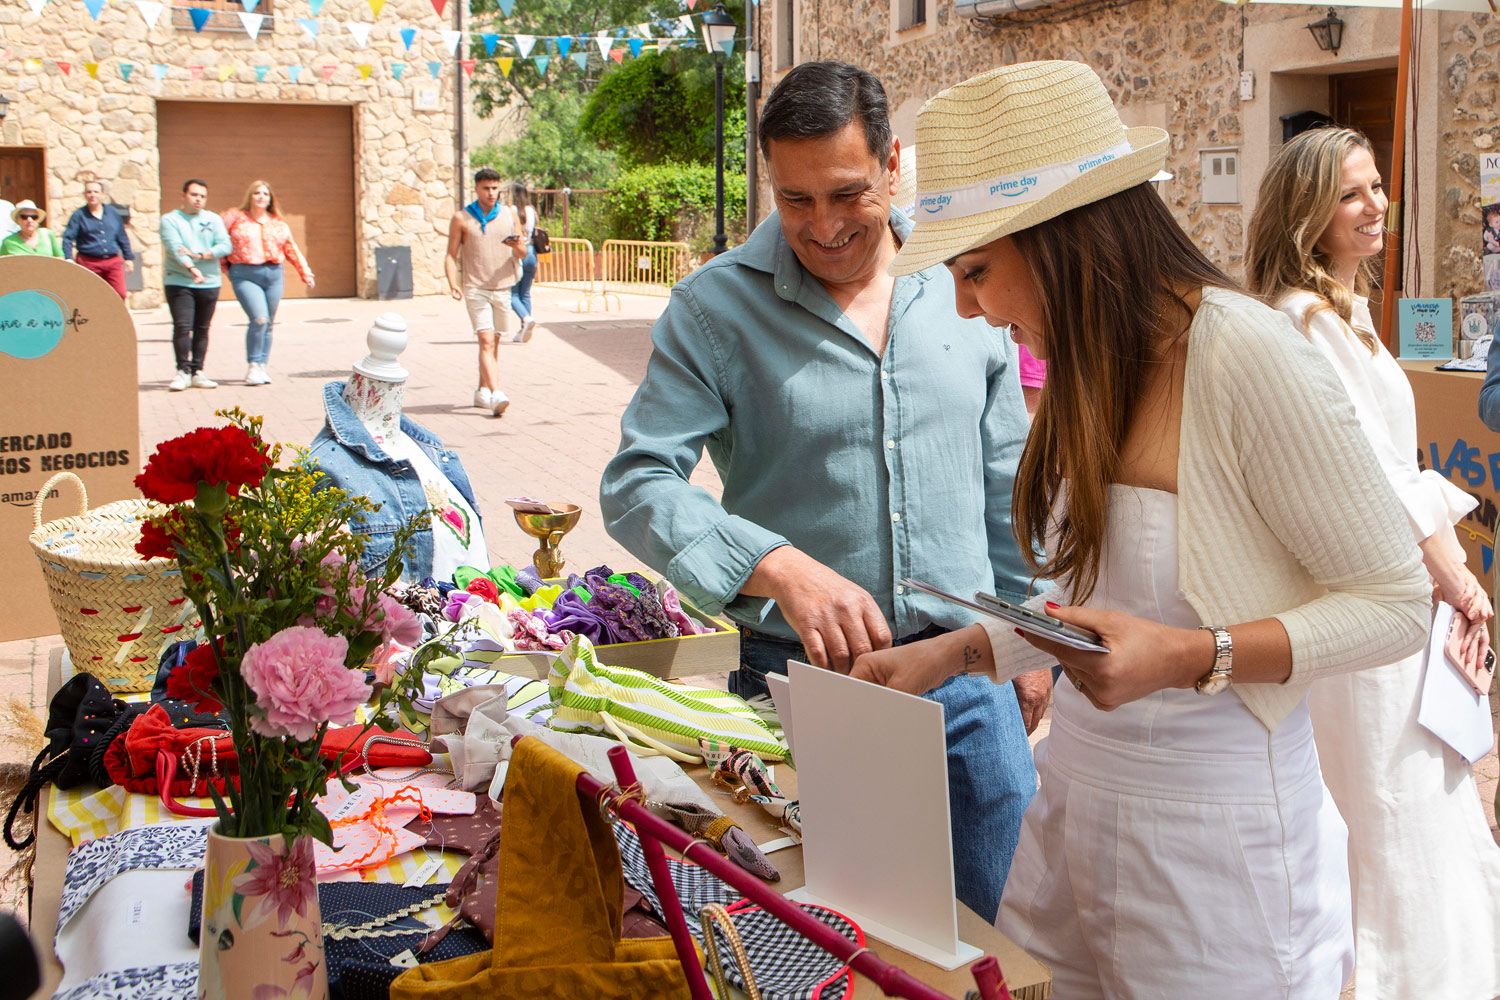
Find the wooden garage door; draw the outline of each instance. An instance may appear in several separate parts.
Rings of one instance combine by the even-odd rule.
[[[263,178],[272,186],[278,207],[317,276],[316,297],[344,297],[356,295],[355,203],[352,107],[194,102],[158,102],[158,126],[163,213],[180,206],[182,181],[196,176],[209,184],[209,208],[219,212],[239,206],[250,183]],[[288,273],[285,282],[286,297],[305,297],[309,293],[295,274]],[[226,280],[223,297],[231,296]]]

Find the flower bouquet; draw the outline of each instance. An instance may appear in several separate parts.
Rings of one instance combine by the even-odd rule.
[[[421,643],[421,620],[384,591],[397,581],[424,512],[398,530],[391,556],[376,576],[368,578],[358,567],[368,538],[353,529],[376,505],[322,482],[321,473],[300,458],[281,467],[281,447],[263,441],[260,420],[235,409],[221,412],[228,425],[200,428],[160,445],[135,481],[141,492],[164,508],[142,524],[139,555],[176,560],[206,637],[167,678],[168,695],[223,714],[232,737],[239,777],[209,786],[218,820],[210,835],[204,898],[199,996],[320,997],[326,995],[312,837],[332,846],[332,827],[316,804],[330,777],[321,746],[330,727],[355,724],[357,712],[379,690],[364,725],[395,729],[393,708],[410,706],[419,669],[395,676],[393,654]]]

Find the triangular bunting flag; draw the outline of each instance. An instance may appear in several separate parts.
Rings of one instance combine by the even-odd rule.
[[[587,70],[588,56],[587,52],[578,52],[572,54],[570,58],[582,69]]]
[[[311,12],[314,17],[320,16],[322,5],[323,7],[324,0],[309,0],[309,5]]]
[[[191,79],[196,81],[201,79],[204,69],[203,65],[193,65],[188,67]]]
[[[645,43],[643,39],[639,38],[630,38],[627,43],[632,57],[639,57],[643,50]]]
[[[503,16],[508,17],[512,14],[515,4],[515,0],[498,0],[498,4]]]
[[[326,64],[320,67],[320,72],[325,82],[330,82],[337,69],[337,65],[333,64]]]
[[[46,4],[47,0],[27,0],[33,14],[39,15]]]
[[[536,40],[535,36],[529,35],[518,34],[513,36],[517,51],[520,58],[524,59],[529,58]]]
[[[368,0],[368,1],[373,17],[378,17],[385,3],[385,0]]]
[[[159,82],[163,80],[168,70],[168,65],[157,63],[152,65],[152,71],[154,79]]]
[[[555,42],[557,49],[559,55],[565,58],[568,57],[573,40],[570,36],[556,37]]]
[[[689,11],[693,10],[697,1],[698,0],[684,0]]]
[[[165,5],[157,0],[136,0],[137,9],[149,28],[154,28],[162,13]]]
[[[694,31],[693,21],[691,15],[680,15],[677,19],[680,26],[688,35],[692,35]]]
[[[254,68],[257,82],[263,82],[270,69],[269,65],[256,65]]]
[[[357,68],[361,79],[369,79],[372,69],[372,64],[359,64]]]
[[[617,63],[622,63],[626,52],[626,49],[613,49],[609,54],[612,59]]]
[[[719,47],[724,53],[727,58],[732,56],[736,41],[733,37],[719,43]]]
[[[367,46],[372,25],[370,23],[356,22],[345,22],[346,29],[355,39],[360,47],[362,48]]]
[[[304,68],[300,65],[290,65],[287,69],[289,79],[294,84],[298,82],[301,73]]]
[[[297,22],[310,37],[315,40],[318,36],[319,28],[319,21],[313,18],[298,18]]]
[[[672,40],[664,38],[660,38],[655,41],[656,50],[658,54],[663,54],[667,52],[672,44]]]
[[[429,61],[427,64],[432,78],[437,79],[441,70],[441,63],[437,61]]]
[[[498,65],[504,77],[508,78],[511,72],[514,61],[512,57],[507,56],[505,57],[497,57],[495,61]]]
[[[613,36],[607,31],[601,31],[597,33],[595,40],[598,46],[601,57],[607,57],[614,42]]]
[[[209,9],[193,7],[189,11],[190,16],[194,29],[195,33],[200,33],[208,21],[212,13]]]
[[[458,30],[442,30],[442,36],[446,47],[451,54],[456,54],[459,45],[463,37],[463,33]]]
[[[221,83],[226,81],[235,74],[237,68],[232,65],[220,64],[218,67],[218,78]]]
[[[85,5],[93,20],[97,22],[105,4],[105,0],[84,0]]]
[[[245,11],[246,12],[254,13],[261,0],[240,0]]]
[[[432,6],[439,17],[443,16],[447,0],[431,0]]]
[[[647,38],[651,37],[651,26],[650,22],[643,22],[636,25],[635,28],[636,32],[640,35]]]
[[[545,75],[550,61],[550,57],[545,55],[532,56],[532,61],[536,66],[540,74]]]
[[[267,15],[247,12],[239,12],[238,16],[245,31],[252,40],[256,40]]]
[[[459,62],[467,77],[471,78],[475,70],[477,63],[475,59],[464,59]]]
[[[487,58],[493,58],[499,42],[499,35],[495,33],[485,33],[480,36],[484,45]]]
[[[96,62],[85,62],[84,66],[89,76],[94,79],[98,79],[98,74],[99,64]]]
[[[25,59],[25,66],[28,71],[33,72],[40,70],[43,65],[42,59],[30,58]]]
[[[122,79],[128,82],[134,68],[133,64],[127,63],[120,63],[119,69]]]
[[[391,72],[394,79],[400,81],[403,76],[406,64],[397,62],[391,64]]]
[[[71,62],[56,61],[56,64],[61,71],[66,76],[70,76],[71,72]]]
[[[415,39],[417,33],[416,29],[409,27],[401,28],[399,34],[403,43],[405,51],[409,51]]]

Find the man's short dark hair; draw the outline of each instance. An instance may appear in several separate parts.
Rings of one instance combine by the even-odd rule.
[[[476,184],[487,181],[493,181],[497,182],[502,180],[500,173],[496,170],[490,167],[483,167],[474,173],[474,183]]]
[[[206,182],[197,178],[191,178],[183,182],[182,193],[186,194],[191,186],[195,185],[203,187],[206,193],[208,186]]]
[[[792,69],[775,88],[763,107],[759,130],[759,141],[762,154],[768,156],[770,140],[819,138],[835,134],[857,118],[862,126],[870,153],[883,162],[890,153],[892,139],[887,96],[882,84],[876,76],[858,67],[838,61],[804,62]]]

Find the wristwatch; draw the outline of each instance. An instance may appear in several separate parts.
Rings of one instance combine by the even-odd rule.
[[[1212,695],[1222,692],[1231,686],[1233,649],[1231,634],[1225,628],[1214,626],[1199,626],[1200,629],[1211,632],[1214,636],[1215,648],[1214,662],[1211,670],[1196,682],[1195,688],[1198,693],[1204,695]]]

